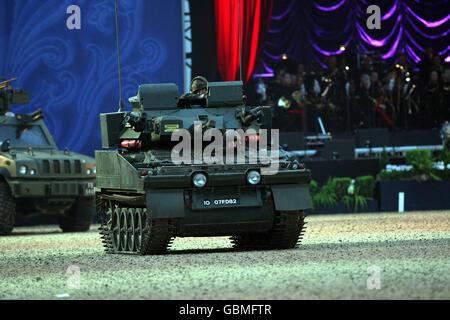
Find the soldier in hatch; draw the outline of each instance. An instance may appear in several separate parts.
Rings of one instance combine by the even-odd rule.
[[[206,97],[208,90],[208,83],[207,79],[201,76],[196,76],[191,82],[191,92],[192,94],[196,94],[200,96],[202,98]]]
[[[206,100],[208,92],[208,83],[207,79],[201,76],[196,76],[198,77],[193,78],[191,82],[191,92],[184,94],[179,97],[178,107],[188,107],[193,105],[197,105],[206,106]]]

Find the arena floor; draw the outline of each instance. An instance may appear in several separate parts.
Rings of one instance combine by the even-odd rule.
[[[233,251],[227,238],[176,238],[171,252],[163,256],[113,255],[104,253],[96,226],[86,233],[62,234],[56,226],[17,227],[12,236],[0,238],[0,299],[355,299],[450,299],[450,211],[420,213],[335,215],[307,217],[308,224],[302,245],[298,249],[270,251]]]

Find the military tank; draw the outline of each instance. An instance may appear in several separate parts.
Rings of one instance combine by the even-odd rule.
[[[271,108],[265,106],[251,107],[245,106],[242,81],[209,83],[207,96],[202,99],[179,97],[176,84],[144,84],[139,86],[137,96],[128,98],[133,110],[100,114],[103,150],[96,151],[97,174],[96,179],[96,196],[97,212],[102,220],[100,232],[105,251],[109,253],[162,254],[166,253],[175,237],[230,236],[233,247],[243,249],[285,249],[297,247],[305,231],[304,210],[312,207],[309,191],[310,171],[281,149],[276,160],[277,170],[269,173],[267,162],[260,161],[256,152],[256,161],[211,162],[204,158],[199,161],[174,161],[173,154],[177,148],[172,135],[183,130],[195,134],[195,125],[206,131],[210,129],[225,133],[231,130],[247,130],[243,139],[232,140],[232,146],[228,143],[223,144],[224,149],[238,149],[240,144],[244,143],[245,159],[250,159],[249,141],[258,141],[260,132],[271,128]],[[202,144],[203,152],[208,147]],[[188,154],[190,150],[182,150]]]
[[[67,232],[88,231],[95,211],[94,191],[95,181],[95,160],[90,157],[65,150],[61,151],[56,145],[43,120],[43,112],[39,110],[31,114],[15,114],[11,112],[10,104],[29,104],[28,92],[18,89],[13,89],[11,82],[16,78],[0,82],[0,230],[0,235],[7,235],[11,233],[15,223],[16,215],[28,215],[34,213],[58,217],[62,231]]]

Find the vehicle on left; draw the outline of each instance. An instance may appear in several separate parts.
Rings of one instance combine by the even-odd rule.
[[[59,150],[53,138],[43,120],[43,112],[38,110],[31,114],[15,114],[11,112],[11,104],[29,104],[28,93],[20,89],[14,89],[11,84],[16,78],[8,80],[0,80],[0,235],[6,235],[11,234],[15,223],[16,215],[26,215],[37,212],[42,215],[57,216],[63,232],[77,232],[89,230],[95,212],[94,191],[96,170],[94,158],[72,152],[67,149]]]

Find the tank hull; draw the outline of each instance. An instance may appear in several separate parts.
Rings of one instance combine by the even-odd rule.
[[[255,167],[251,165],[195,166],[195,165],[162,167],[159,173],[150,174],[131,165],[129,161],[116,151],[97,151],[97,177],[96,194],[99,210],[103,215],[102,235],[105,239],[105,246],[109,252],[140,252],[138,247],[128,250],[120,249],[120,244],[114,243],[114,220],[125,235],[124,225],[134,230],[139,229],[136,222],[140,219],[143,226],[147,223],[164,225],[163,229],[167,239],[179,237],[224,236],[239,237],[249,235],[262,235],[270,233],[276,224],[280,213],[295,216],[303,219],[303,211],[311,206],[309,191],[310,172],[304,169],[300,170],[281,169],[276,175],[263,176],[259,185],[251,185],[245,181],[246,173]],[[197,188],[192,185],[192,175],[197,172],[201,172],[208,176],[208,183],[205,187]],[[303,223],[296,232],[302,233]],[[107,168],[102,167],[102,163],[108,163]],[[122,235],[123,240],[130,236]],[[136,216],[137,211],[142,217]],[[118,240],[121,235],[116,235]],[[169,245],[171,240],[167,240]]]

